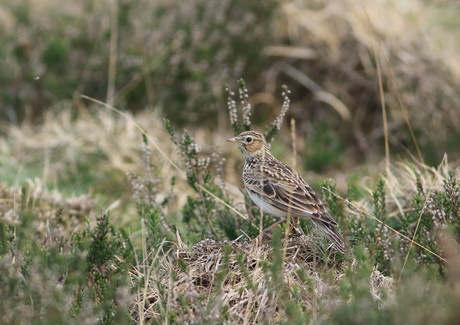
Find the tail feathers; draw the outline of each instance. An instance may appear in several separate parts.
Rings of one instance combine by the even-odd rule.
[[[342,253],[345,253],[346,246],[342,236],[335,228],[334,226],[328,223],[323,222],[319,220],[312,219],[314,222],[318,227],[331,241],[336,249]]]

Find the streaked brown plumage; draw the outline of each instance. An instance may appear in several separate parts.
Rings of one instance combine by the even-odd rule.
[[[264,137],[261,133],[253,131],[246,131],[233,138],[226,141],[238,143],[245,156],[245,163],[243,169],[243,179],[246,190],[251,198],[263,211],[280,218],[285,218],[289,214],[293,217],[310,218],[325,234],[332,242],[337,250],[345,252],[345,245],[342,236],[336,229],[337,223],[328,212],[313,190],[302,178],[298,173],[285,164],[276,159],[269,151],[268,146]]]

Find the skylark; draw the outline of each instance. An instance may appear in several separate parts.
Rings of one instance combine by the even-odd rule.
[[[248,194],[254,203],[267,213],[279,218],[285,218],[290,214],[294,219],[301,218],[309,218],[332,242],[335,248],[343,253],[345,249],[345,244],[342,236],[336,229],[337,223],[328,212],[313,190],[296,171],[278,160],[270,153],[266,140],[261,133],[253,131],[246,131],[226,141],[237,143],[245,155],[245,163],[243,169],[243,181]]]

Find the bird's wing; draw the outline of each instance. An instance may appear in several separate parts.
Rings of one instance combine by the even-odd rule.
[[[276,164],[276,166],[272,166],[268,164],[261,165],[260,171],[256,177],[251,177],[251,180],[246,182],[248,189],[268,203],[270,203],[278,209],[286,213],[290,213],[294,216],[308,217],[320,222],[335,226],[337,225],[336,221],[331,217],[311,187],[293,170],[289,166],[282,164]]]
[[[296,172],[286,165],[280,162],[270,162],[254,168],[243,174],[247,190],[251,192],[275,208],[287,214],[290,213],[294,216],[299,217],[309,217],[313,222],[332,242],[335,247],[341,252],[345,252],[346,247],[342,235],[335,228],[338,224],[330,215],[311,187]]]

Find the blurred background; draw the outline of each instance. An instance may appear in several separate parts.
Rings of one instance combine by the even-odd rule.
[[[128,121],[112,111],[81,97],[85,95],[109,104],[130,115],[173,156],[175,151],[163,124],[163,118],[168,118],[177,130],[187,129],[207,153],[221,149],[230,160],[228,173],[237,172],[242,160],[238,151],[225,145],[225,138],[232,133],[228,117],[226,84],[236,92],[239,78],[244,78],[248,89],[249,101],[253,106],[252,123],[255,129],[264,129],[280,113],[282,85],[287,85],[290,90],[291,105],[281,131],[273,146],[274,155],[292,155],[291,120],[295,120],[296,164],[299,169],[340,179],[342,173],[352,174],[356,170],[381,169],[385,156],[385,133],[388,137],[389,158],[397,160],[414,159],[430,165],[439,165],[445,152],[449,152],[449,161],[457,164],[460,156],[460,61],[458,56],[460,45],[460,8],[457,1],[390,0],[360,1],[191,0],[186,2],[177,0],[135,1],[122,0],[65,2],[54,0],[3,0],[0,4],[0,166],[3,182],[17,185],[38,177],[47,186],[72,194],[97,193],[111,189],[113,197],[106,204],[119,197],[118,186],[124,182],[126,172],[141,167],[141,135]],[[156,163],[161,171],[165,162],[160,160]]]

